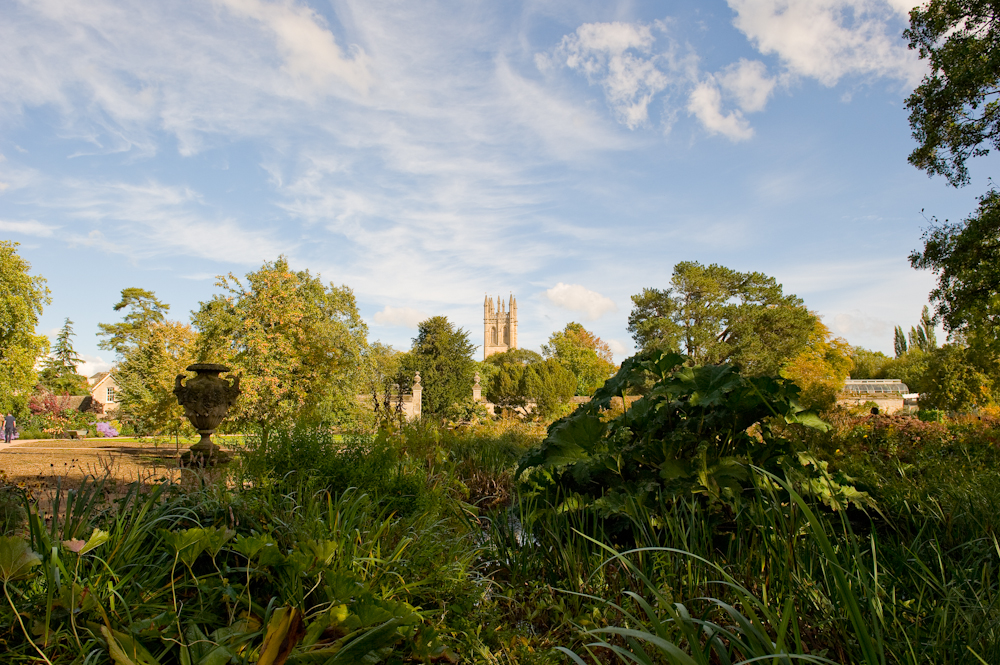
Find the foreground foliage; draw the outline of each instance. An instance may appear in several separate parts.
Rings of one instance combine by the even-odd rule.
[[[801,493],[802,481],[781,466],[743,466],[738,500],[725,500],[725,482],[715,500],[696,475],[641,492],[621,491],[614,521],[596,509],[558,510],[568,494],[519,494],[514,473],[520,459],[549,447],[569,418],[546,433],[519,421],[448,430],[426,423],[385,430],[377,436],[339,436],[303,425],[251,439],[228,485],[159,487],[104,501],[100,484],[66,495],[58,508],[28,503],[28,525],[0,540],[0,575],[7,595],[0,602],[0,635],[8,662],[89,663],[264,663],[411,662],[556,663],[577,656],[587,662],[735,663],[763,657],[763,662],[952,663],[1000,662],[1000,430],[989,418],[924,422],[904,416],[852,416],[840,413],[825,428],[773,423],[765,440],[827,460],[829,473],[850,475],[878,508],[832,510],[821,500]],[[676,368],[666,361],[660,391],[638,400],[606,401],[611,410],[585,414],[625,441],[678,443],[705,415],[702,435],[732,431],[726,446],[743,445],[749,461],[766,463],[759,438],[739,439],[740,425],[765,403],[803,419],[781,387],[735,377],[723,368]]]

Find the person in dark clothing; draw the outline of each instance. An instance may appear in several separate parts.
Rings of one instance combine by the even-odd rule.
[[[4,419],[4,431],[5,443],[11,443],[14,433],[16,425],[15,417],[9,412]]]

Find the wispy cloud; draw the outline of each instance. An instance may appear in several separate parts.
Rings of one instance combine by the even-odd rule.
[[[52,237],[55,232],[60,227],[44,224],[34,220],[18,221],[4,220],[0,220],[0,232],[11,233],[39,237]]]

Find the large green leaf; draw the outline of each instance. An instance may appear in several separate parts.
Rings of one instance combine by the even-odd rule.
[[[12,536],[2,536],[0,540],[0,581],[5,583],[30,576],[33,567],[41,564],[41,557],[33,551],[25,540]]]

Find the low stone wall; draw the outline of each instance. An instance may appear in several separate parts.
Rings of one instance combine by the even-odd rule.
[[[848,395],[839,395],[837,401],[838,405],[849,406],[859,406],[867,402],[872,402],[877,405],[881,413],[892,414],[904,410],[904,399],[902,395],[891,395],[855,394]]]

